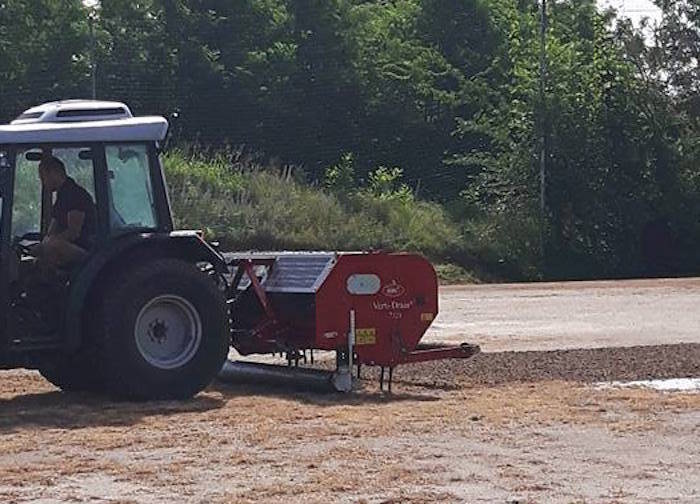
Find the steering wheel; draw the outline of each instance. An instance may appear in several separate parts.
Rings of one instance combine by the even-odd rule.
[[[41,242],[42,238],[41,233],[37,232],[28,232],[21,236],[15,237],[13,241],[13,247],[17,248],[22,254],[27,255],[33,256],[33,247],[40,242]],[[26,244],[23,242],[31,242],[30,244]]]

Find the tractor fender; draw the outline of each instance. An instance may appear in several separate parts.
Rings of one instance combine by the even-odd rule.
[[[70,353],[79,349],[83,336],[83,310],[95,285],[122,264],[147,257],[152,258],[172,257],[194,262],[209,262],[220,275],[228,271],[224,258],[195,232],[177,231],[169,233],[142,233],[126,235],[114,239],[94,253],[72,281],[64,321],[65,351]]]

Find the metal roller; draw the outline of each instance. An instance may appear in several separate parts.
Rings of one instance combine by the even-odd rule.
[[[235,384],[262,384],[292,387],[296,389],[332,392],[336,390],[332,382],[333,373],[323,370],[281,366],[268,364],[247,362],[236,362],[227,360],[217,378],[223,382]]]

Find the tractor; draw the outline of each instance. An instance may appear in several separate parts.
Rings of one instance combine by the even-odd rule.
[[[88,100],[50,102],[27,110],[9,124],[0,126],[0,369],[21,368],[37,369],[46,379],[65,391],[89,391],[136,400],[189,398],[203,389],[217,376],[236,376],[227,357],[232,346],[242,354],[283,353],[291,364],[313,349],[335,351],[337,367],[327,378],[337,390],[351,391],[353,366],[364,363],[393,369],[398,364],[444,358],[467,358],[479,351],[473,344],[451,347],[418,344],[437,313],[437,280],[432,266],[420,256],[409,254],[316,252],[222,253],[198,231],[175,231],[166,183],[159,155],[169,127],[164,117],[135,117],[124,103]],[[89,192],[96,212],[96,230],[85,258],[65,271],[57,271],[47,279],[38,274],[34,249],[46,235],[54,202],[52,194],[40,185],[37,165],[48,154],[63,162],[68,175]]]

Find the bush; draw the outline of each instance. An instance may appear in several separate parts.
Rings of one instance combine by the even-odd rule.
[[[488,274],[500,279],[517,280],[532,280],[540,278],[541,266],[540,247],[539,240],[540,234],[539,221],[530,217],[524,213],[520,215],[509,213],[484,215],[465,221],[464,228],[464,234],[469,247],[465,252],[468,256],[475,257],[479,269],[484,268]]]
[[[187,155],[179,150],[163,156],[177,228],[204,229],[209,238],[217,240],[230,250],[268,250],[273,249],[302,250],[306,249],[416,251],[434,260],[449,262],[461,247],[459,230],[440,205],[416,200],[401,184],[397,185],[399,197],[389,197],[389,188],[393,187],[397,174],[391,170],[379,171],[377,184],[367,190],[348,190],[347,176],[330,190],[301,183],[292,176],[292,168],[283,171],[261,166],[237,154],[207,158],[200,155]]]

